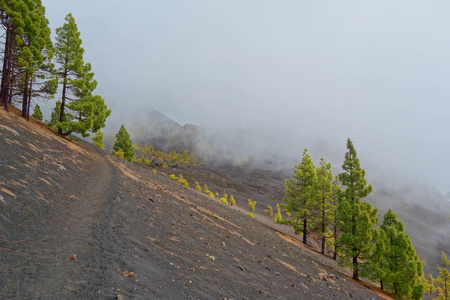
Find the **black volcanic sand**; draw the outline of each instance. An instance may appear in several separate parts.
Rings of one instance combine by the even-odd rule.
[[[190,188],[186,189],[169,180],[160,169],[155,175],[146,167],[123,162],[85,144],[65,141],[41,127],[0,111],[0,298],[33,299],[239,299],[391,299],[374,288],[364,286],[354,281],[330,259],[303,245],[285,233],[275,230],[280,228],[257,215],[256,219],[249,218],[244,209],[229,207]]]

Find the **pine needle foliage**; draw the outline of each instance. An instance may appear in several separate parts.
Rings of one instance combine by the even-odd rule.
[[[382,288],[392,293],[396,299],[421,299],[424,293],[423,278],[423,266],[408,235],[404,231],[403,223],[399,220],[393,211],[390,209],[385,213],[381,226],[377,229],[375,237],[375,250],[372,258],[369,270],[373,277],[378,279]]]
[[[377,210],[373,208],[371,204],[367,202],[362,202],[361,199],[367,197],[372,190],[372,186],[368,184],[365,178],[365,171],[361,168],[357,153],[352,142],[349,138],[347,141],[347,150],[342,168],[345,171],[339,175],[339,179],[342,185],[347,187],[339,193],[339,201],[337,213],[338,228],[341,236],[336,240],[340,259],[338,263],[342,266],[347,266],[351,268],[353,272],[353,279],[358,280],[361,272],[366,266],[371,254],[374,250],[373,238],[374,234],[374,226],[378,223],[377,214]]]
[[[118,132],[117,133],[115,138],[115,142],[113,148],[116,153],[120,149],[123,151],[124,155],[123,154],[123,159],[127,161],[132,161],[135,155],[134,152],[131,138],[124,125],[122,124]]]
[[[105,122],[111,113],[107,107],[103,98],[93,93],[97,86],[90,63],[85,63],[83,59],[84,50],[81,46],[82,42],[74,17],[69,13],[66,17],[63,26],[56,29],[55,57],[59,67],[57,71],[62,89],[62,93],[59,119],[57,123],[58,132],[63,135],[68,135],[74,132],[80,133],[84,137],[90,136],[87,131],[96,132],[105,126]],[[124,151],[126,158],[127,153]]]
[[[97,147],[101,149],[104,149],[103,134],[103,132],[102,131],[98,131],[94,137],[92,139],[92,144]]]
[[[282,205],[288,218],[283,221],[283,224],[289,224],[294,230],[296,234],[303,233],[303,243],[307,244],[307,238],[310,228],[313,224],[313,212],[317,207],[317,198],[316,193],[317,177],[315,167],[309,154],[307,149],[305,149],[302,156],[302,160],[300,164],[295,166],[293,177],[285,181],[285,203]]]
[[[43,114],[41,110],[39,105],[37,103],[34,108],[34,111],[32,115],[35,119],[42,121],[43,119]]]

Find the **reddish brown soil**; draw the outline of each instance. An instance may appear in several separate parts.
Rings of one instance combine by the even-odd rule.
[[[84,143],[69,142],[54,135],[42,125],[38,126],[1,111],[0,120],[0,298],[31,299],[114,299],[120,297],[128,299],[391,299],[370,285],[363,285],[350,279],[345,270],[338,268],[333,260],[320,254],[291,237],[288,228],[275,224],[258,210],[254,220],[246,215],[244,193],[238,200],[240,208],[229,207],[190,188],[186,189],[168,180],[161,170],[154,174],[146,167],[124,162]],[[236,185],[228,189],[250,189],[254,199],[267,193]],[[268,188],[268,193],[278,192]],[[175,173],[179,170],[164,170]]]

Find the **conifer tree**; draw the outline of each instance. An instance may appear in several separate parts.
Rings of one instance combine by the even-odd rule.
[[[2,71],[0,91],[0,104],[8,111],[8,105],[11,104],[12,96],[12,92],[14,66],[17,65],[17,49],[18,44],[23,44],[23,40],[25,29],[25,19],[28,13],[28,6],[24,0],[18,0],[14,1],[0,1],[0,12],[1,24],[4,30],[3,52]]]
[[[60,115],[61,101],[57,100],[59,101],[56,101],[55,106],[52,112],[51,113],[51,117],[49,121],[47,121],[47,125],[48,125],[56,129],[57,128],[57,124],[59,120]]]
[[[320,162],[320,166],[316,170],[316,191],[318,199],[318,211],[319,215],[317,219],[318,221],[317,226],[319,230],[321,239],[321,253],[325,254],[326,235],[329,230],[329,227],[331,223],[333,214],[333,206],[331,202],[332,192],[332,185],[333,175],[331,169],[331,164],[326,162],[322,157]]]
[[[444,250],[442,250],[441,259],[441,264],[445,267],[449,267],[450,265],[450,259],[449,261]]]
[[[36,119],[37,119],[41,121],[43,120],[43,114],[41,110],[39,105],[37,104],[36,103],[33,114],[31,115]]]
[[[134,157],[134,152],[131,138],[124,125],[122,124],[116,136],[115,142],[113,148],[116,153],[120,150],[124,151],[123,152],[123,159],[127,161],[132,161]]]
[[[338,238],[338,230],[337,209],[338,205],[339,195],[342,191],[341,186],[340,188],[338,176],[335,176],[335,177],[332,183],[332,191],[330,203],[332,208],[331,212],[332,214],[332,237],[334,248],[333,255],[333,259],[337,261],[338,247],[336,241]]]
[[[380,280],[380,284],[382,288],[392,293],[398,299],[420,299],[423,297],[424,289],[422,282],[423,276],[423,267],[421,262],[408,235],[404,231],[403,223],[399,220],[393,211],[390,209],[384,214],[383,222],[377,230],[376,239],[376,249],[372,258],[371,271]]]
[[[434,285],[435,289],[438,294],[437,300],[450,300],[450,271],[444,268],[438,267],[438,275],[434,281]]]
[[[102,149],[104,149],[103,134],[103,132],[102,131],[98,131],[94,137],[92,138],[93,142],[92,143],[93,145]]]
[[[59,133],[63,135],[68,135],[74,132],[79,132],[83,137],[89,136],[88,131],[96,132],[105,126],[105,121],[111,112],[107,107],[102,97],[92,94],[98,83],[93,79],[94,75],[90,63],[84,63],[83,58],[84,49],[81,47],[82,41],[75,20],[71,14],[68,14],[62,27],[56,29],[56,34],[55,55],[57,63],[59,64],[58,73],[62,86],[62,93],[59,119],[57,124]]]
[[[289,218],[285,219],[282,223],[291,225],[297,235],[300,231],[303,235],[303,243],[306,244],[309,229],[313,220],[313,210],[317,207],[316,194],[315,188],[317,179],[315,167],[306,148],[303,153],[301,164],[295,166],[293,177],[285,181],[285,202],[282,206],[286,213],[290,214]]]
[[[369,195],[372,190],[372,186],[367,184],[365,177],[365,172],[361,167],[356,151],[351,140],[347,140],[347,151],[343,165],[344,172],[338,175],[341,184],[347,188],[339,193],[339,201],[337,214],[338,228],[340,235],[336,241],[340,258],[339,263],[342,266],[350,266],[353,272],[353,279],[359,280],[360,272],[364,270],[365,264],[370,256],[375,247],[372,242],[374,231],[374,225],[378,222],[377,215],[377,210],[372,208],[371,204],[366,202],[361,202],[361,199]]]
[[[53,75],[53,66],[50,62],[53,55],[53,44],[50,37],[50,32],[49,23],[45,16],[45,9],[42,5],[41,0],[27,0],[26,3],[28,8],[28,12],[25,18],[24,32],[22,42],[17,44],[18,48],[18,70],[20,73],[16,76],[21,79],[17,83],[19,87],[22,98],[22,117],[29,119],[31,103],[33,97],[48,98],[52,98],[56,92],[57,80]]]

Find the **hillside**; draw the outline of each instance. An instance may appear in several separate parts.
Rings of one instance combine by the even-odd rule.
[[[378,299],[390,299],[372,286],[353,281],[345,270],[338,268],[332,260],[301,244],[290,236],[286,227],[279,227],[258,214],[256,219],[250,219],[242,208],[231,208],[209,198],[190,188],[184,189],[172,182],[159,170],[155,175],[146,167],[126,163],[82,142],[73,142],[60,138],[43,125],[29,122],[0,110],[0,215],[0,298],[27,299],[31,298],[176,299]]]
[[[144,124],[149,126],[146,131],[133,129],[136,143],[148,144],[167,152],[173,150],[181,152],[185,149],[195,152],[197,156],[207,158],[208,166],[200,168],[169,171],[181,173],[191,182],[199,181],[213,187],[214,192],[233,194],[244,203],[248,198],[257,199],[259,212],[264,215],[263,210],[269,205],[275,207],[277,203],[282,203],[284,198],[284,180],[292,175],[293,166],[300,161],[293,161],[289,163],[290,159],[283,156],[283,152],[276,154],[267,150],[262,154],[261,140],[251,136],[249,132],[232,132],[224,133],[190,125],[181,126],[160,112],[153,111],[152,120]],[[379,210],[378,218],[382,221],[383,214],[390,208],[394,209],[400,220],[404,223],[406,232],[410,235],[416,250],[421,259],[427,262],[426,273],[436,273],[435,265],[440,263],[442,250],[449,252],[450,246],[450,202],[439,192],[398,177],[388,166],[384,170],[371,166],[366,169],[369,183],[373,185],[373,191],[366,200]],[[340,168],[343,158],[324,144],[316,156],[332,160],[335,173],[341,172]]]

